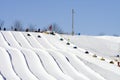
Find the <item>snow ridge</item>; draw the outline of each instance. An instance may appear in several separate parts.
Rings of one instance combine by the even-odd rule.
[[[3,31],[0,31],[0,43],[1,41],[0,48],[0,80],[113,80],[115,78],[114,80],[120,80],[118,78],[120,75],[120,68],[116,65],[118,64],[111,64],[105,61],[101,61],[100,59],[92,57],[91,55],[95,54],[91,52],[89,53],[91,54],[85,54],[85,49],[81,48],[80,47],[79,45],[75,45],[73,44],[69,41],[59,35],[60,34],[55,33],[55,35],[43,33],[27,32],[4,31]],[[106,73],[103,71],[110,72],[111,72],[110,75],[113,75],[113,78],[110,78],[109,79],[108,75],[103,75]],[[68,42],[71,44],[69,45],[65,44]],[[63,40],[60,39],[62,38]],[[101,73],[100,71],[101,69]]]

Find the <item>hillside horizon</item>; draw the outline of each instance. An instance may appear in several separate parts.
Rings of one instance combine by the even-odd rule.
[[[74,36],[70,35],[60,34],[52,32],[42,32],[44,33],[36,32],[31,32],[11,31],[0,31],[0,60],[0,79],[3,80],[54,80],[103,80],[119,80],[120,74],[120,64],[118,64],[120,61],[119,52],[120,44],[120,37],[106,36],[96,36],[78,35],[74,35]]]

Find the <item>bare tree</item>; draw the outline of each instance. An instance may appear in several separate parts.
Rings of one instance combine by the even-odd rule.
[[[4,21],[0,20],[0,31],[2,29],[4,25]]]
[[[57,24],[53,24],[52,27],[52,31],[54,31],[61,34],[62,32],[63,34],[63,31]]]
[[[106,35],[106,34],[102,32],[102,33],[99,34],[99,36],[103,36]]]
[[[55,33],[60,33],[60,34],[64,33],[62,29],[56,24],[55,23],[50,25],[46,28],[45,26],[43,29],[43,31],[48,31],[46,30],[57,32]]]
[[[48,27],[44,27],[42,30],[42,32],[44,32],[48,30]]]
[[[21,22],[19,21],[15,21],[14,26],[13,25],[14,30],[19,31],[23,31],[23,27]]]
[[[29,27],[29,31],[33,32],[34,31],[36,30],[35,26],[37,25],[30,24]]]
[[[119,35],[117,34],[112,34],[114,35],[112,36],[119,37]]]

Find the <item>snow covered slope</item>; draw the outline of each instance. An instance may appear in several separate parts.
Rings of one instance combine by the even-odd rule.
[[[60,36],[59,34],[55,34],[55,35],[43,33],[27,32],[4,31],[3,31],[0,31],[0,80],[119,80],[120,78],[120,67],[118,67],[117,62],[117,61],[110,57],[113,56],[117,55],[118,50],[119,46],[117,42],[105,40],[103,38],[86,36],[81,36],[81,38],[78,36],[73,37],[73,36],[64,35]],[[101,56],[105,58],[105,62],[104,60],[100,60]],[[93,54],[95,54],[100,57],[93,57]],[[86,50],[90,52],[89,54],[85,54]],[[113,61],[113,63],[109,63],[109,61]]]
[[[79,47],[89,51],[93,53],[97,54],[101,56],[107,56],[105,57],[111,56],[115,56],[119,54],[120,54],[120,45],[118,41],[119,40],[120,40],[119,36],[118,38],[116,37],[101,36],[86,36],[80,35],[82,36],[77,35],[75,36],[65,35],[61,35],[66,39],[70,39],[70,43],[71,42],[76,45],[79,46]]]

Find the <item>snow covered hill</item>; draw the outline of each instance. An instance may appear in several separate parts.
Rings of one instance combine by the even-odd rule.
[[[0,31],[0,80],[119,80],[120,78],[120,68],[118,65],[119,59],[120,58],[115,56],[119,54],[119,40],[116,42],[102,37],[84,36],[74,36],[64,35],[54,34],[56,35],[45,33],[25,32],[5,31]]]

